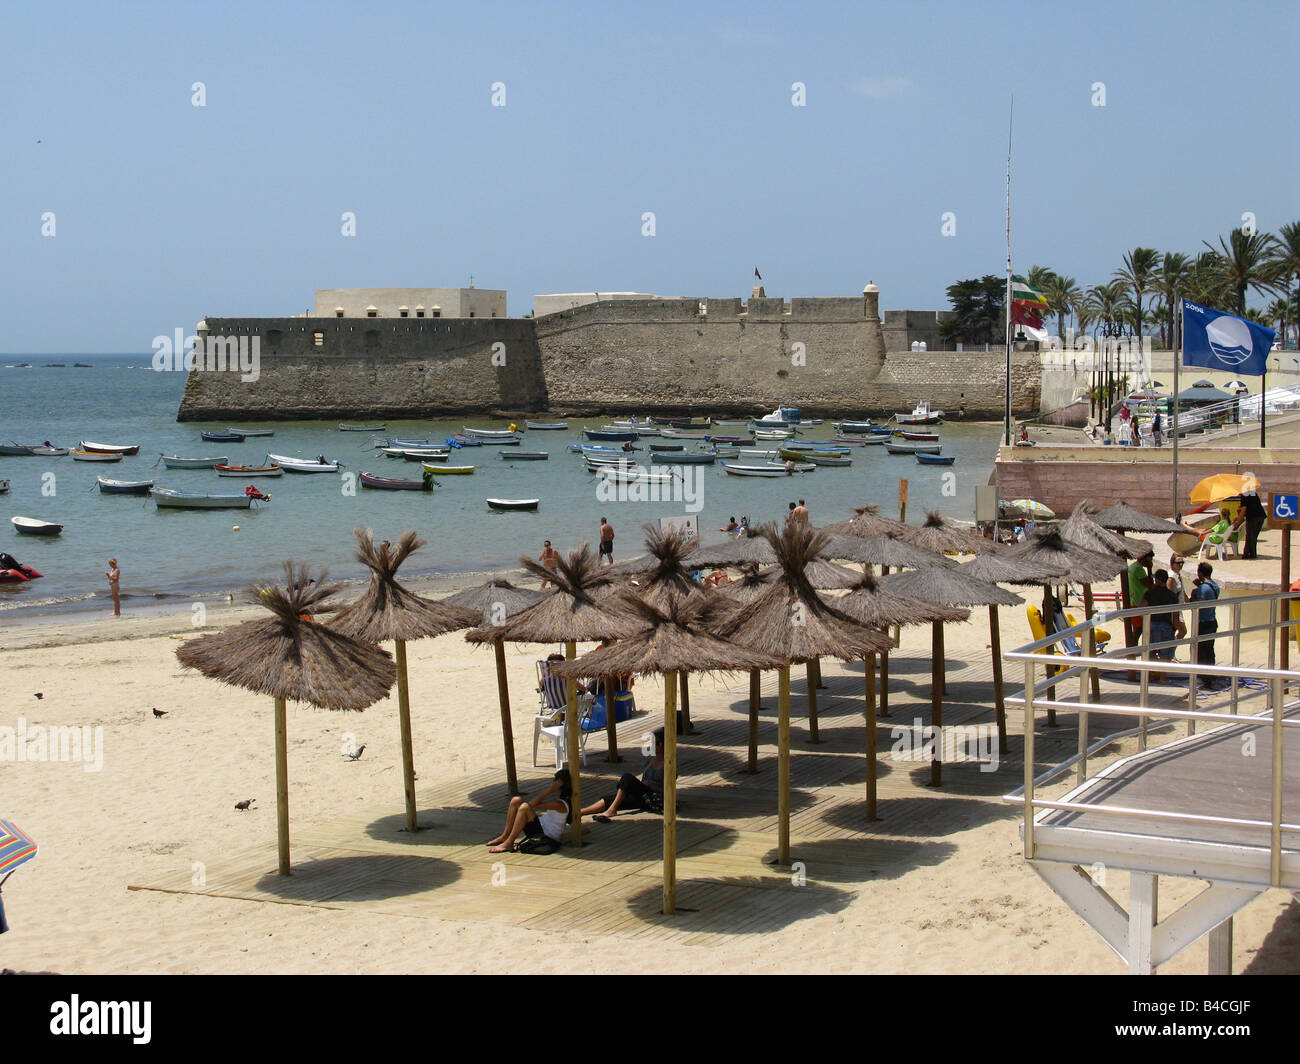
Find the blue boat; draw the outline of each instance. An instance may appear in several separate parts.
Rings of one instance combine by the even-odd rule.
[[[630,442],[639,439],[638,433],[632,431],[594,430],[583,428],[583,434],[589,440],[596,440],[612,442]]]
[[[933,465],[943,465],[947,466],[952,465],[955,461],[955,456],[946,456],[917,452],[915,455],[916,459],[919,464]]]

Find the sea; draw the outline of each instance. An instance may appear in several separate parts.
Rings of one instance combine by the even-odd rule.
[[[0,498],[0,548],[44,575],[25,584],[0,583],[0,624],[79,611],[100,616],[108,606],[106,572],[110,556],[118,560],[124,608],[145,603],[155,607],[221,597],[276,580],[289,558],[338,579],[361,581],[367,573],[355,558],[354,528],[368,528],[386,540],[412,529],[428,542],[402,568],[409,576],[510,571],[521,554],[536,558],[547,538],[562,552],[597,539],[602,516],[615,527],[615,560],[643,553],[643,524],[694,514],[705,542],[723,539],[718,529],[747,515],[751,525],[783,521],[790,503],[804,498],[815,525],[850,517],[853,507],[875,502],[886,515],[898,515],[901,480],[907,479],[907,519],[918,522],[930,510],[961,521],[973,520],[976,487],[990,480],[1001,424],[949,422],[939,428],[944,454],[957,458],[951,467],[922,466],[909,456],[889,456],[881,447],[853,448],[853,466],[773,479],[728,476],[719,465],[672,467],[680,475],[671,486],[602,486],[567,445],[582,442],[582,427],[599,428],[602,418],[569,418],[569,431],[526,431],[520,449],[549,452],[547,461],[512,461],[510,447],[483,446],[455,452],[453,461],[476,466],[472,476],[440,476],[432,493],[379,491],[360,487],[357,472],[418,479],[420,465],[386,457],[374,448],[371,433],[340,432],[337,422],[265,421],[235,427],[273,429],[276,435],[230,444],[204,443],[200,431],[224,431],[230,423],[176,422],[186,375],[153,370],[149,355],[0,355],[0,441],[75,447],[79,441],[140,445],[140,453],[116,463],[78,463],[70,457],[0,457],[0,478],[11,486]],[[253,510],[161,510],[146,496],[100,494],[95,479],[100,476],[192,491],[240,491],[250,483],[273,497]],[[213,470],[167,470],[158,456],[228,456],[231,464],[262,465],[267,453],[342,460],[343,472],[244,481],[218,477]],[[388,421],[380,436],[440,441],[465,427],[503,429],[506,421],[475,417],[440,420]],[[17,515],[64,524],[57,538],[15,534],[7,519]],[[490,512],[488,498],[539,498],[538,512]],[[807,430],[804,439],[830,439],[830,423]],[[636,459],[649,461],[648,439]],[[534,420],[562,420],[558,413]]]

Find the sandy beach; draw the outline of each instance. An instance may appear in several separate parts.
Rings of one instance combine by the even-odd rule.
[[[1017,816],[995,797],[975,796],[972,815],[958,816],[889,874],[842,887],[851,895],[838,911],[810,914],[764,936],[735,934],[706,949],[645,936],[551,932],[496,921],[440,919],[435,910],[415,917],[127,889],[261,845],[273,852],[275,828],[271,706],[266,698],[220,686],[180,667],[174,653],[180,641],[196,634],[187,614],[131,617],[33,624],[0,632],[0,658],[9,676],[4,724],[102,727],[102,765],[19,762],[0,764],[0,813],[28,830],[42,846],[38,858],[19,869],[3,891],[11,932],[0,939],[0,968],[74,973],[723,972],[1075,973],[1120,974],[1124,966],[1021,858]],[[294,831],[347,815],[401,812],[400,762],[395,694],[361,714],[289,706],[290,803]],[[409,645],[416,766],[422,782],[451,781],[501,767],[501,738],[492,655],[454,634]],[[1236,916],[1234,972],[1300,972],[1300,908],[1286,892],[1271,890]],[[522,779],[541,779],[546,771],[530,769],[535,647],[507,648],[516,750]],[[970,622],[948,627],[951,658],[988,662],[987,615],[978,610]],[[743,699],[746,677],[693,680],[702,728],[727,691]],[[1223,564],[1224,573],[1276,580],[1276,533],[1261,540],[1261,562]],[[905,629],[897,667],[929,657],[929,631]],[[1204,972],[1207,948],[1202,941],[1160,969],[1171,974]],[[1006,607],[1001,614],[1006,648],[1028,640],[1023,607]],[[1162,914],[1196,892],[1200,884],[1170,879],[1161,883]],[[900,691],[892,705],[897,721],[925,714],[922,697]],[[253,606],[233,605],[209,614],[209,625],[229,624],[260,612]],[[662,707],[659,682],[646,677],[635,688],[643,708]],[[361,761],[346,761],[339,751],[351,742],[367,744]],[[235,802],[257,798],[252,812],[237,812]],[[846,669],[827,661],[828,683]],[[693,755],[689,739],[681,747],[685,768]],[[1123,900],[1127,875],[1110,887]],[[800,781],[800,749],[796,743],[793,775]],[[1012,736],[1022,726],[1012,711]]]

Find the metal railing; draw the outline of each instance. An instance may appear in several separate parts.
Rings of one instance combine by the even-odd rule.
[[[1203,636],[1198,630],[1200,610],[1208,608],[1204,600],[1099,613],[1075,625],[1003,654],[1003,662],[1023,664],[1026,683],[1020,694],[1005,698],[1006,704],[1024,706],[1024,784],[1003,799],[1023,806],[1024,855],[1028,861],[1035,859],[1035,810],[1052,810],[1248,828],[1268,828],[1270,835],[1270,885],[1281,885],[1282,831],[1300,831],[1300,824],[1283,822],[1284,728],[1300,728],[1300,718],[1286,719],[1288,686],[1300,683],[1300,673],[1276,668],[1278,638],[1287,639],[1300,621],[1290,618],[1290,602],[1300,600],[1300,592],[1279,592],[1211,601],[1217,609],[1231,609],[1233,625]],[[1187,720],[1187,736],[1194,735],[1198,720],[1223,725],[1254,723],[1271,725],[1272,758],[1270,782],[1271,814],[1267,821],[1039,798],[1034,789],[1052,784],[1074,767],[1076,788],[1086,780],[1089,757],[1119,740],[1137,735],[1141,752],[1147,750],[1152,718],[1162,721]],[[1076,754],[1035,775],[1035,712],[1037,708],[1075,710],[1078,714],[1078,741]],[[1056,646],[1068,638],[1078,639],[1081,647],[1089,645],[1101,624],[1143,617],[1141,642],[1092,656],[1060,653]],[[1201,638],[1232,638],[1231,665],[1207,665],[1151,659],[1152,652],[1184,646],[1195,647]],[[1099,695],[1099,670],[1117,668],[1140,675],[1138,706],[1101,702]],[[1188,676],[1188,708],[1182,709],[1149,705],[1150,675],[1167,673]],[[1151,643],[1151,615],[1180,613],[1191,610],[1192,622],[1185,637]],[[1199,678],[1227,678],[1228,713],[1197,708]],[[1138,718],[1137,726],[1088,742],[1088,715],[1095,712]],[[1256,632],[1267,632],[1267,668],[1241,665],[1241,637]],[[1243,607],[1268,603],[1268,623],[1242,626]],[[1055,687],[1075,678],[1080,682],[1077,701],[1056,699]],[[1242,716],[1239,710],[1242,700],[1267,696],[1266,712]],[[1044,679],[1035,680],[1036,669],[1045,671]],[[1252,682],[1243,696],[1243,680]],[[1266,680],[1264,692],[1256,686]],[[1090,685],[1095,699],[1087,698]]]

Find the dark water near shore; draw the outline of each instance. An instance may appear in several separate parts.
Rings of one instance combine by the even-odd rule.
[[[0,356],[0,440],[76,447],[78,440],[141,445],[141,452],[118,463],[76,463],[70,458],[0,457],[0,479],[10,480],[10,494],[0,496],[0,547],[45,575],[23,585],[0,584],[0,621],[63,610],[99,610],[106,601],[108,557],[118,558],[125,602],[185,601],[272,578],[287,557],[329,569],[333,577],[361,579],[365,572],[353,558],[353,528],[369,527],[386,539],[412,528],[430,542],[403,569],[414,574],[512,569],[520,553],[535,557],[548,537],[561,551],[595,539],[600,518],[606,515],[617,531],[615,559],[641,553],[640,525],[664,516],[696,512],[702,532],[747,513],[753,523],[782,520],[790,502],[803,497],[818,525],[847,517],[852,506],[877,501],[885,513],[897,515],[899,478],[909,479],[908,516],[915,522],[929,509],[964,521],[973,517],[975,486],[989,481],[999,424],[950,424],[939,428],[945,453],[957,456],[953,467],[922,467],[910,457],[888,456],[878,447],[853,449],[854,465],[772,480],[727,476],[719,466],[684,467],[686,492],[662,500],[598,499],[595,479],[566,448],[602,419],[570,419],[570,432],[526,432],[523,449],[549,451],[548,462],[509,461],[510,448],[482,447],[458,451],[459,462],[477,466],[473,476],[441,476],[433,494],[361,490],[351,477],[327,474],[249,481],[221,478],[209,470],[166,470],[157,462],[160,453],[188,456],[228,455],[233,464],[261,464],[267,452],[341,459],[347,472],[418,478],[419,465],[377,456],[368,433],[342,433],[335,422],[265,422],[277,434],[233,444],[204,443],[198,433],[228,428],[226,423],[176,423],[185,375],[152,371],[148,355]],[[251,482],[274,498],[259,511],[160,511],[145,497],[100,495],[95,478],[153,479],[157,485],[192,491],[238,491]],[[465,424],[460,420],[390,422],[384,435],[440,441]],[[64,523],[65,533],[55,538],[19,536],[7,522],[15,514]],[[488,497],[540,497],[538,513],[490,513],[484,500]],[[809,439],[828,439],[834,432],[828,424],[808,432]],[[506,428],[476,417],[474,427]],[[26,361],[32,369],[4,368]]]

